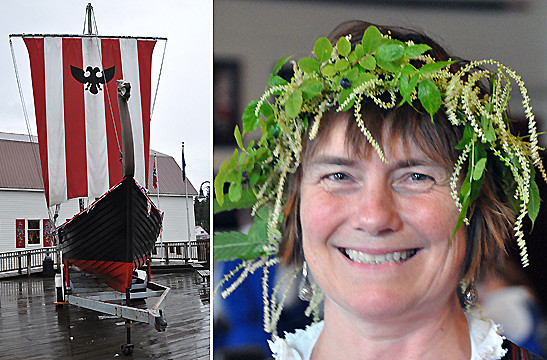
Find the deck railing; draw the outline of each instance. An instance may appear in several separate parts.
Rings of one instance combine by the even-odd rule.
[[[152,253],[152,259],[161,260],[165,261],[167,263],[174,260],[181,261],[184,263],[197,262],[202,262],[209,263],[210,255],[210,247],[209,236],[197,240],[170,242],[156,243]]]
[[[175,260],[179,262],[188,263],[196,262],[209,264],[210,254],[209,236],[196,240],[173,242],[163,242],[163,252],[161,243],[156,243],[152,253],[152,259],[165,261],[167,264],[171,261]],[[58,259],[55,248],[41,248],[37,249],[25,250],[0,253],[0,273],[17,272],[17,274],[30,274],[32,269],[41,268],[44,260],[47,255],[53,260],[54,265],[57,265]]]
[[[18,274],[22,274],[25,268],[26,274],[30,274],[32,268],[43,267],[43,262],[46,256],[50,256],[55,265],[57,263],[56,248],[41,248],[37,249],[25,250],[0,253],[0,273],[12,272],[17,271]]]

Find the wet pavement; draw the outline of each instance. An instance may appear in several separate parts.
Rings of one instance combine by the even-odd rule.
[[[43,278],[38,275],[20,277],[8,279],[0,279],[0,359],[110,359],[114,358],[143,359],[210,359],[210,331],[209,286],[193,271],[152,274],[152,281],[171,288],[164,313],[169,326],[166,332],[157,332],[153,326],[141,323],[132,323],[131,338],[135,347],[132,355],[125,357],[121,351],[121,345],[126,343],[126,331],[123,319],[70,305],[55,308],[55,287],[53,278]],[[156,298],[147,299],[148,307],[152,305]]]

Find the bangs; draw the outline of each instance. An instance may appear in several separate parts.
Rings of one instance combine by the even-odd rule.
[[[458,154],[455,147],[463,135],[463,126],[455,127],[448,120],[443,112],[438,112],[433,119],[424,111],[419,112],[407,104],[391,109],[382,109],[368,100],[364,100],[361,114],[364,125],[379,145],[383,152],[398,143],[392,139],[401,140],[405,151],[410,150],[410,144],[414,143],[427,157],[450,170],[457,160]],[[355,115],[351,112],[338,112],[332,110],[325,114],[321,122],[318,133],[314,140],[306,139],[302,159],[305,164],[329,137],[334,124],[342,121],[346,123],[345,146],[350,157],[365,158],[375,151],[359,127]]]

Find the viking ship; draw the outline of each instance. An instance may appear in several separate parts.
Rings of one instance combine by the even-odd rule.
[[[162,214],[148,196],[145,188],[148,172],[151,101],[151,71],[152,53],[156,42],[165,38],[114,36],[99,36],[92,26],[92,8],[89,3],[87,10],[87,34],[79,35],[9,35],[22,37],[29,53],[41,166],[47,205],[51,209],[74,198],[87,199],[93,201],[71,219],[56,227],[55,235],[61,252],[65,271],[66,288],[70,288],[68,269],[72,267],[94,275],[116,291],[127,293],[131,287],[133,271],[147,263],[162,226]]]

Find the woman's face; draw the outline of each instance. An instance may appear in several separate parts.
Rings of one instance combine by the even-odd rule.
[[[459,230],[451,245],[450,238],[458,216],[458,211],[450,194],[449,180],[451,171],[430,159],[412,143],[406,150],[400,139],[389,139],[383,143],[393,145],[384,149],[388,164],[382,162],[374,150],[365,158],[352,156],[344,144],[346,121],[336,121],[331,131],[304,165],[301,189],[301,219],[304,253],[315,279],[323,290],[327,300],[354,316],[365,317],[409,316],[455,300],[455,294],[465,251],[464,230]]]

